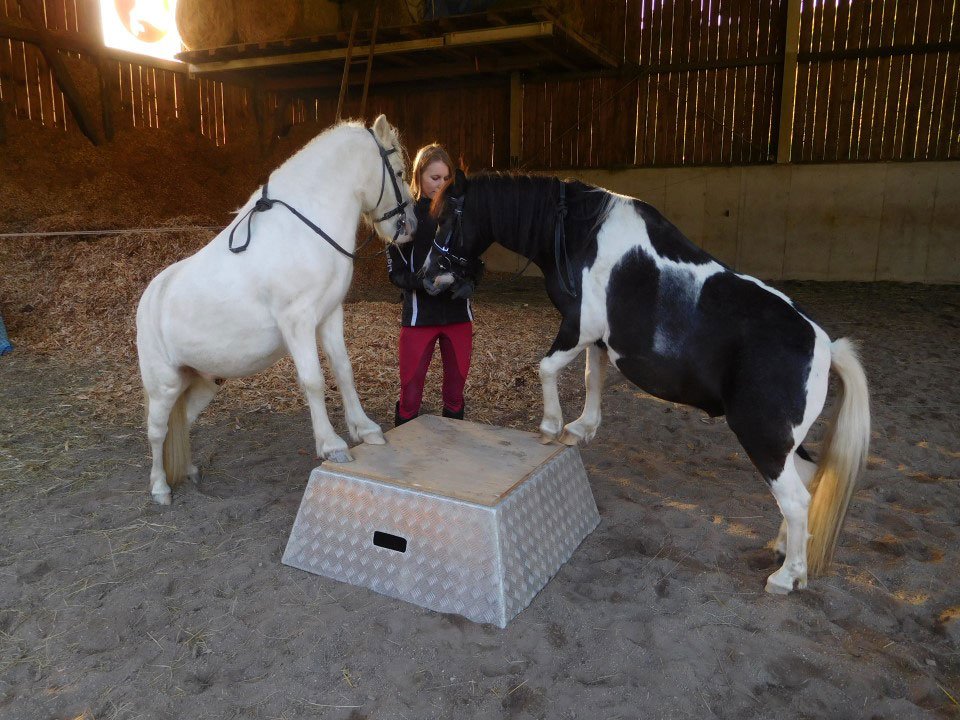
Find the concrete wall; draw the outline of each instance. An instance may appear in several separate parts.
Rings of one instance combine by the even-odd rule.
[[[565,174],[652,203],[695,243],[737,270],[765,279],[853,280],[858,281],[887,280],[939,283],[960,283],[960,162],[809,165],[572,171]],[[516,272],[522,265],[515,255],[495,245],[486,256],[489,269]],[[526,274],[540,274],[532,266]]]

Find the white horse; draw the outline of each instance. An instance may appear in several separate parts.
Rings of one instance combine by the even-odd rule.
[[[352,278],[355,238],[361,214],[366,216],[384,241],[409,242],[416,227],[409,187],[402,177],[406,166],[396,131],[381,114],[370,130],[357,123],[343,123],[323,132],[271,174],[269,180],[239,211],[237,220],[194,255],[163,270],[145,289],[137,310],[137,348],[147,404],[147,429],[153,457],[150,478],[152,496],[159,504],[171,503],[171,488],[187,477],[197,480],[198,471],[190,458],[188,428],[216,394],[219,379],[247,376],[270,367],[286,354],[291,355],[310,410],[318,456],[340,462],[353,460],[343,439],[336,434],[326,414],[323,373],[317,351],[318,335],[343,398],[346,422],[352,439],[372,444],[385,443],[380,427],[368,418],[361,407],[344,341],[342,303]],[[246,243],[235,247],[234,233],[246,238]]]

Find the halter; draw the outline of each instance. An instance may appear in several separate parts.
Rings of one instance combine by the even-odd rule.
[[[576,297],[575,277],[570,263],[565,236],[565,221],[567,214],[566,185],[560,180],[557,204],[557,216],[554,234],[554,258],[558,274],[557,278],[561,291],[572,297]],[[465,196],[460,198],[450,197],[446,200],[454,206],[455,226],[450,228],[441,244],[434,239],[432,248],[438,252],[437,266],[443,271],[449,272],[454,270],[454,264],[461,269],[468,267],[469,259],[451,253],[451,243],[455,236],[462,239],[462,219]],[[516,276],[521,276],[532,261],[532,257]]]
[[[461,256],[456,255],[451,252],[450,246],[456,229],[456,238],[462,238],[462,222],[464,198],[456,198],[450,197],[446,200],[454,206],[455,226],[448,230],[442,244],[438,244],[435,237],[433,241],[433,247],[438,253],[437,265],[442,270],[448,272],[453,270],[455,265],[464,270],[469,265],[469,260]]]
[[[282,200],[267,197],[269,179],[263,186],[261,196],[254,205],[234,226],[229,234],[228,247],[230,251],[236,254],[243,252],[248,248],[251,240],[251,226],[253,214],[271,209],[277,203],[285,207],[313,231],[319,235],[336,250],[352,260],[356,259],[356,253],[350,253],[319,227],[294,208]],[[398,151],[395,146],[388,150],[383,147],[370,128],[366,128],[377,145],[382,163],[381,191],[374,209],[378,207],[383,197],[386,177],[390,176],[397,203],[395,208],[373,222],[378,223],[398,215],[395,234],[390,242],[394,243],[407,228],[407,223],[405,209],[409,202],[403,200],[400,188],[388,159],[390,155]],[[247,238],[243,244],[234,247],[234,235],[236,230],[246,220],[247,222]]]
[[[381,157],[383,168],[382,167],[381,187],[377,202],[373,208],[377,208],[382,200],[385,188],[385,178],[389,176],[394,191],[397,204],[395,208],[389,211],[379,218],[375,218],[374,222],[378,223],[398,215],[395,234],[391,242],[395,243],[398,238],[407,227],[407,223],[405,211],[408,201],[403,201],[399,185],[388,160],[388,156],[398,151],[394,145],[388,151],[379,143],[372,129],[366,128],[377,145]]]

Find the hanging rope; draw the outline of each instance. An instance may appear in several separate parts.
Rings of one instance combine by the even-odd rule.
[[[177,227],[139,228],[119,229],[91,230],[79,230],[47,232],[0,233],[0,239],[27,237],[60,237],[83,236],[99,236],[132,234],[178,232],[208,230],[221,230],[222,226],[179,226]]]

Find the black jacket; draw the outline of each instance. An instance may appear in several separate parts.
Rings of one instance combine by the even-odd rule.
[[[389,246],[387,253],[387,267],[390,281],[402,290],[403,309],[402,314],[402,325],[408,327],[446,325],[474,320],[469,299],[455,299],[451,297],[451,290],[447,289],[435,296],[431,296],[423,288],[417,273],[423,265],[431,250],[437,226],[436,220],[429,215],[430,199],[422,198],[416,202],[415,211],[418,225],[414,238],[410,243]],[[469,268],[466,277],[476,283],[482,274],[483,263],[477,259],[475,266]]]

